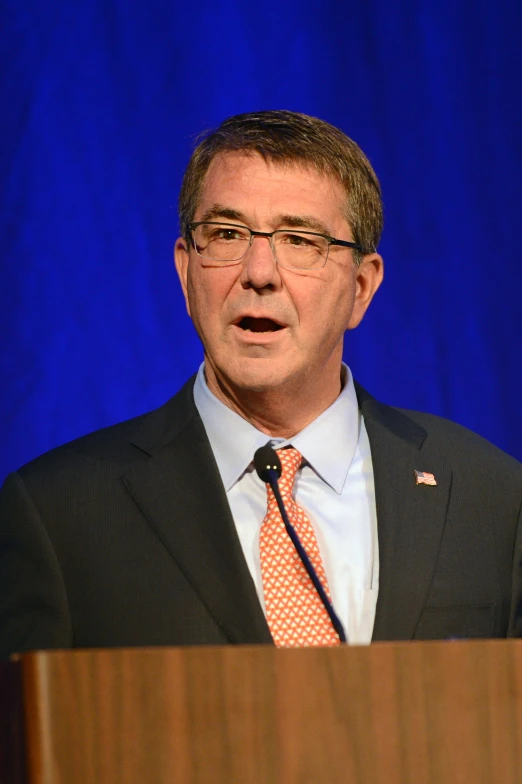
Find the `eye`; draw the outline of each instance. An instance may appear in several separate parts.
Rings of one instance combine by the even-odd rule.
[[[318,249],[320,246],[322,238],[296,232],[289,232],[283,231],[277,234],[277,243],[282,244],[297,249],[309,250],[312,249]]]
[[[221,227],[216,227],[212,233],[212,239],[218,239],[227,241],[234,240],[242,239],[244,237],[244,233],[237,229],[233,228]]]
[[[236,242],[240,242],[249,241],[249,233],[247,229],[242,227],[229,224],[215,224],[210,223],[206,224],[202,224],[200,228],[200,235],[203,240],[208,243],[215,243],[228,244]]]
[[[289,244],[297,246],[306,246],[311,244],[310,239],[302,235],[297,234],[293,234],[287,233],[284,237],[283,241]]]

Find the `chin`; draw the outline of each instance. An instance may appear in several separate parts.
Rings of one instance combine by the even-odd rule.
[[[261,393],[265,393],[279,390],[291,381],[293,374],[289,373],[289,369],[286,367],[277,368],[277,363],[273,363],[269,360],[257,361],[248,360],[240,362],[233,368],[224,369],[224,375],[235,388],[246,392]]]

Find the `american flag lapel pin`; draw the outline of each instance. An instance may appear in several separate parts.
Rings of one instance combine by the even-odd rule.
[[[423,484],[433,486],[437,486],[437,481],[432,473],[414,470],[415,480],[417,485]]]

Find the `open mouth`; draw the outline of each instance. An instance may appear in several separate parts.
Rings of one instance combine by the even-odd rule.
[[[238,327],[245,331],[260,333],[275,332],[284,328],[282,325],[268,318],[243,317],[237,324]]]

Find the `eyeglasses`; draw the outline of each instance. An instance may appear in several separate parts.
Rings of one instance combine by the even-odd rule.
[[[218,262],[220,266],[234,265],[243,258],[252,244],[254,237],[266,237],[269,241],[275,261],[281,266],[290,269],[310,270],[324,267],[328,258],[330,246],[335,245],[354,249],[362,253],[366,252],[361,245],[314,232],[286,229],[279,229],[272,232],[264,232],[256,231],[244,226],[226,223],[212,222],[194,222],[188,227],[193,234],[193,245],[197,254],[203,258]]]

